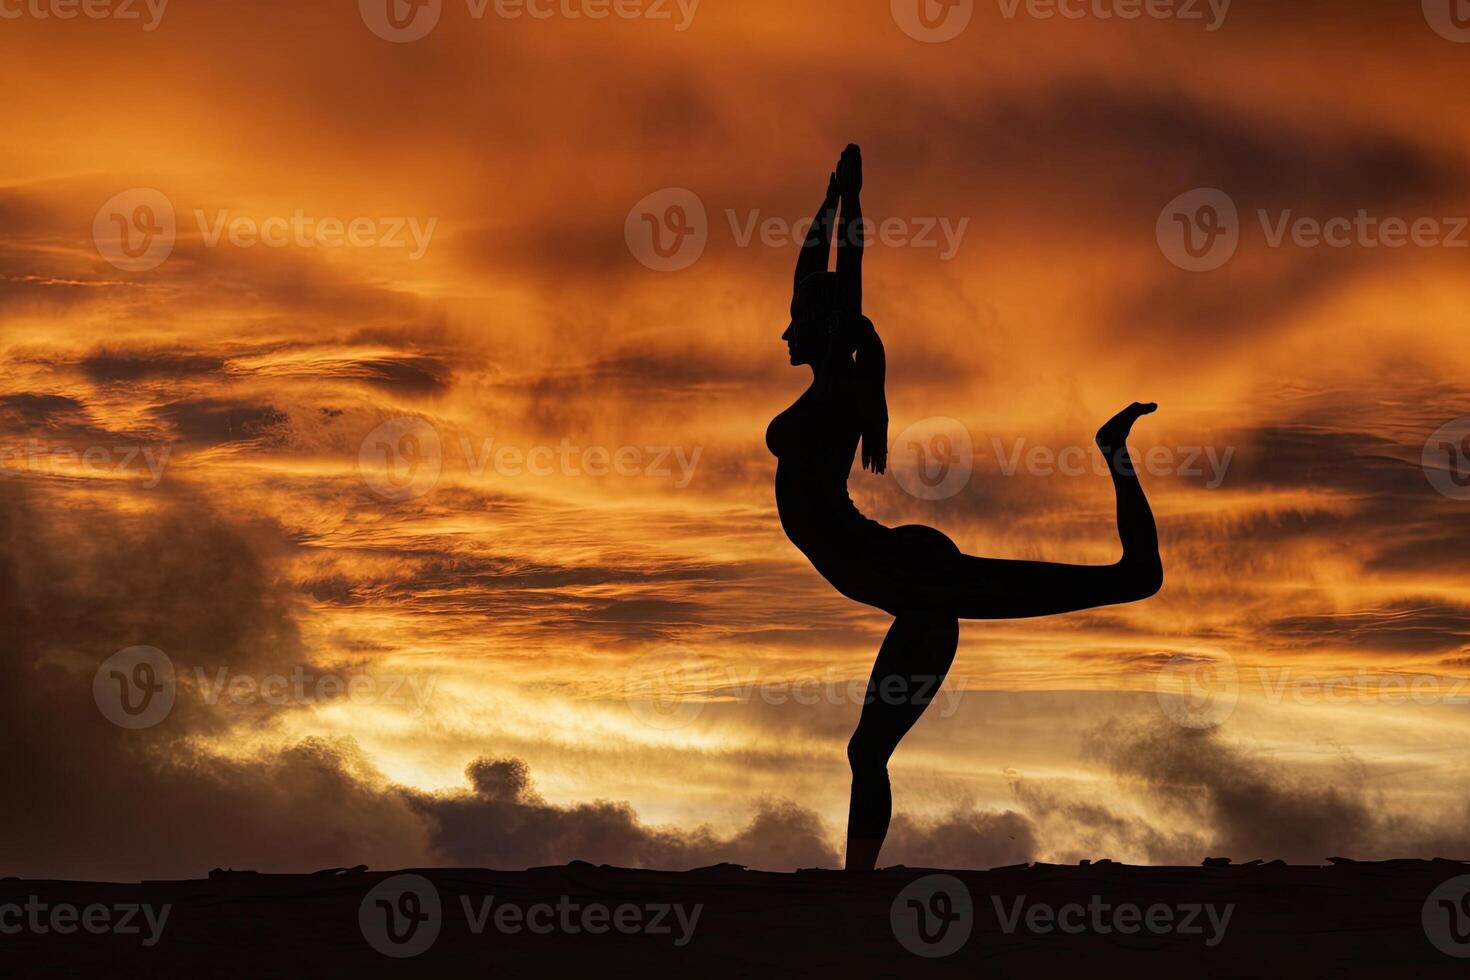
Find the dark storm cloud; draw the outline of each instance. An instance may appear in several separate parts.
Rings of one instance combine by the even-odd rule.
[[[1260,625],[1260,629],[1275,642],[1294,647],[1328,646],[1340,649],[1362,649],[1393,653],[1427,653],[1458,649],[1470,643],[1470,607],[1428,599],[1402,598],[1375,607],[1317,615],[1299,615],[1276,618]]]
[[[251,545],[195,501],[149,494],[149,515],[123,516],[88,500],[48,501],[31,488],[0,483],[0,606],[9,636],[0,666],[0,731],[7,744],[28,749],[0,755],[0,778],[12,803],[0,818],[0,862],[10,874],[93,876],[194,875],[233,861],[308,867],[373,845],[406,854],[393,835],[413,840],[412,816],[389,800],[369,799],[348,776],[351,748],[311,742],[256,764],[203,756],[187,736],[225,730],[232,719],[194,699],[180,697],[168,719],[155,728],[128,732],[107,722],[92,699],[92,676],[99,663],[123,647],[144,643],[165,650],[185,678],[194,667],[254,671],[305,661],[287,596],[269,581]]]
[[[361,332],[363,321],[416,322],[429,317],[421,303],[408,295],[359,278],[327,261],[320,248],[208,247],[196,233],[191,200],[175,199],[179,234],[165,262],[145,272],[123,272],[102,259],[92,238],[92,213],[77,202],[103,202],[117,187],[103,189],[91,178],[56,181],[4,195],[0,205],[25,218],[27,235],[9,238],[0,249],[0,309],[66,310],[80,305],[112,311],[120,318],[131,314],[167,322],[190,294],[190,308],[247,304],[259,315],[270,312],[299,324],[309,314],[320,328],[332,325]],[[129,368],[104,361],[97,366],[105,379],[110,367]]]
[[[100,383],[137,381],[155,379],[180,380],[220,373],[226,362],[220,357],[185,351],[102,348],[84,357],[80,363],[81,370],[92,380]]]
[[[1034,861],[1039,845],[1035,825],[1026,815],[1012,811],[997,812],[958,808],[940,818],[926,819],[898,813],[893,819],[883,851],[883,865],[901,864],[911,867],[985,869]]]
[[[763,801],[747,825],[730,836],[643,826],[628,805],[598,801],[561,807],[538,798],[522,762],[481,760],[467,769],[472,789],[429,794],[391,784],[350,741],[314,739],[227,759],[200,750],[190,736],[229,730],[251,717],[180,695],[170,716],[154,728],[127,732],[105,721],[90,698],[93,669],[124,645],[151,644],[170,655],[185,689],[197,670],[261,674],[310,663],[296,630],[294,593],[262,564],[263,526],[252,531],[253,546],[205,505],[186,497],[151,497],[146,516],[123,519],[95,504],[68,504],[65,522],[26,485],[0,485],[0,614],[16,631],[0,670],[0,737],[32,749],[0,756],[0,778],[12,803],[0,818],[0,863],[8,873],[86,877],[197,876],[215,865],[297,871],[367,861],[386,866],[441,861],[514,867],[578,860],[679,869],[726,860],[768,868],[839,864],[819,817],[787,802]]]
[[[1092,754],[1106,762],[1118,777],[1142,785],[1147,796],[1192,825],[1203,825],[1205,856],[1228,856],[1238,861],[1279,858],[1295,863],[1323,863],[1327,857],[1340,855],[1362,859],[1463,857],[1470,852],[1470,836],[1459,819],[1414,817],[1385,812],[1365,768],[1348,757],[1310,773],[1283,766],[1265,754],[1254,754],[1225,742],[1217,729],[1195,730],[1170,725],[1135,729],[1116,723],[1103,726],[1089,736]],[[1178,860],[1177,844],[1171,842],[1166,849]]]
[[[0,396],[0,418],[7,428],[69,428],[87,424],[85,408],[81,402],[73,398],[54,394],[16,393]]]
[[[173,428],[183,440],[208,446],[257,441],[270,442],[285,439],[284,429],[291,420],[288,415],[269,404],[223,398],[200,398],[169,402],[155,409],[154,414]]]
[[[1232,442],[1239,447],[1232,462],[1228,484],[1266,489],[1281,487],[1317,489],[1354,494],[1424,497],[1431,491],[1418,459],[1422,443],[1410,444],[1388,434],[1354,427],[1333,429],[1326,426],[1284,422],[1233,434]]]
[[[1036,824],[1043,839],[1054,834],[1066,843],[1064,851],[1052,859],[1061,862],[1099,859],[1121,852],[1147,854],[1149,862],[1164,864],[1195,864],[1208,849],[1204,841],[1187,831],[1156,827],[1137,815],[1120,815],[1089,794],[1063,785],[1054,787],[1018,778],[1012,780],[1011,789],[1017,801]]]
[[[25,453],[36,446],[60,442],[78,446],[89,443],[110,445],[138,439],[137,434],[111,431],[97,421],[94,414],[82,400],[64,395],[30,392],[16,392],[0,396],[0,439],[11,437],[10,444],[4,447],[11,452]]]
[[[882,196],[891,215],[970,216],[976,223],[974,245],[998,249],[1014,239],[1105,240],[1156,259],[1152,273],[1117,291],[1102,312],[1111,328],[1158,342],[1224,345],[1245,342],[1330,298],[1347,282],[1379,263],[1412,261],[1392,250],[1267,248],[1256,211],[1322,219],[1366,211],[1378,218],[1459,213],[1470,187],[1464,155],[1452,146],[1365,121],[1269,115],[1228,100],[1161,88],[1141,89],[1099,75],[1039,85],[1005,85],[942,93],[879,73],[852,79],[846,92],[834,95],[894,121],[883,143],[869,146],[875,165],[905,176]],[[814,202],[777,169],[707,174],[691,170],[627,191],[627,202],[574,209],[552,222],[468,234],[464,254],[496,271],[511,268],[564,286],[583,281],[605,290],[609,280],[643,281],[621,235],[626,211],[640,195],[662,186],[687,186],[702,197],[711,223],[704,259],[679,282],[696,283],[717,263],[722,271],[769,281],[796,249],[741,245],[729,222],[775,217],[788,224],[810,217]],[[1176,195],[1196,187],[1217,187],[1235,199],[1242,221],[1241,257],[1207,277],[1175,270],[1157,251],[1153,226],[1162,207]]]
[[[345,373],[357,375],[368,383],[390,390],[399,390],[408,393],[423,394],[441,391],[448,387],[447,366],[436,358],[406,356],[397,358],[385,357],[359,361],[351,365]]]
[[[0,607],[10,639],[0,663],[0,739],[29,749],[0,755],[0,780],[13,804],[0,814],[0,867],[10,874],[122,878],[201,875],[215,866],[300,871],[365,862],[389,867],[441,862],[519,867],[579,859],[628,865],[685,868],[725,861],[778,869],[839,863],[820,820],[808,810],[775,800],[762,803],[746,827],[725,838],[704,827],[687,832],[643,826],[628,805],[604,801],[555,807],[535,794],[523,762],[482,759],[468,769],[472,789],[431,794],[396,785],[382,776],[351,740],[309,739],[228,759],[203,751],[191,737],[234,730],[282,707],[239,712],[189,696],[196,670],[260,674],[311,664],[296,628],[297,595],[268,569],[259,553],[286,547],[268,527],[234,528],[202,503],[186,497],[151,495],[146,516],[123,517],[93,502],[47,503],[28,487],[0,483]],[[92,701],[92,673],[117,649],[134,644],[157,646],[171,657],[182,688],[170,716],[154,728],[126,731],[107,722]]]
[[[433,846],[456,865],[517,868],[578,860],[626,866],[686,869],[725,861],[776,870],[807,866],[835,867],[840,863],[818,818],[808,810],[786,803],[761,803],[750,823],[731,837],[722,838],[706,827],[683,832],[644,826],[626,804],[603,801],[565,806],[550,805],[534,792],[527,767],[519,760],[481,758],[467,768],[471,789],[433,794],[405,792],[413,807],[431,819]]]
[[[1416,142],[1397,133],[1357,123],[1301,122],[1250,113],[1224,100],[1207,100],[1178,90],[1126,88],[1107,78],[1081,78],[1043,88],[985,93],[960,104],[947,122],[976,157],[1006,167],[1038,166],[1044,172],[1061,167],[1095,175],[1082,184],[1111,192],[1105,200],[1115,205],[1157,201],[1154,211],[1172,196],[1168,187],[1219,186],[1248,207],[1320,207],[1331,213],[1387,204],[1437,200],[1470,188],[1461,157],[1446,148]],[[1132,161],[1133,167],[1098,166]]]

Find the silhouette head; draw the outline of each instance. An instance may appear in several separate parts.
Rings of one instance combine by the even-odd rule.
[[[787,342],[791,365],[809,364],[815,366],[823,362],[836,328],[837,312],[836,294],[837,276],[831,272],[817,272],[803,279],[796,289],[791,306],[791,321],[781,338]]]

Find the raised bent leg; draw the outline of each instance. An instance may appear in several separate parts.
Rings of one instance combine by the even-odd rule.
[[[1097,434],[1098,445],[1108,462],[1115,492],[1118,529],[1124,556],[1115,564],[1094,566],[983,558],[966,555],[957,557],[953,583],[941,587],[935,603],[963,618],[998,619],[1043,616],[1148,598],[1160,590],[1164,579],[1155,522],[1126,445],[1127,436],[1135,419],[1156,409],[1152,404],[1134,403],[1103,426]]]
[[[871,676],[859,724],[847,747],[852,777],[847,846],[846,870],[873,870],[891,818],[891,793],[886,764],[897,746],[937,694],[955,656],[958,638],[958,620],[952,616],[905,612],[896,617],[880,648]]]

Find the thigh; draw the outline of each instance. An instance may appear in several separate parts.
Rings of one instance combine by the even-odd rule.
[[[936,696],[953,662],[958,642],[958,619],[941,615],[901,615],[896,618],[882,644],[871,675],[855,741],[885,757],[890,754]]]
[[[953,567],[953,574],[947,581],[935,583],[936,599],[940,606],[961,618],[990,619],[1024,618],[1052,615],[1130,601],[1125,578],[1115,565],[1081,565],[1019,560],[996,559],[962,555]]]

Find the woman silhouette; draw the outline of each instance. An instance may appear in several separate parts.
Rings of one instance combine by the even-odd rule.
[[[1042,616],[1148,598],[1161,588],[1163,576],[1154,519],[1127,452],[1126,441],[1134,421],[1157,407],[1134,402],[1097,431],[1096,442],[1110,464],[1123,557],[1112,565],[1091,566],[993,559],[964,555],[944,533],[919,524],[888,528],[862,516],[847,494],[847,480],[860,439],[863,466],[881,475],[886,469],[887,433],[883,347],[871,321],[862,315],[861,269],[864,241],[860,201],[862,177],[860,149],[852,144],[845,149],[797,265],[790,324],[784,334],[792,365],[810,365],[814,374],[811,386],[769,425],[766,445],[778,460],[775,489],[779,516],[788,538],[842,595],[888,612],[895,618],[877,654],[860,720],[847,748],[852,774],[846,869],[872,870],[892,816],[887,761],[942,684],[957,649],[958,619],[999,619]],[[836,274],[826,269],[840,200]]]

